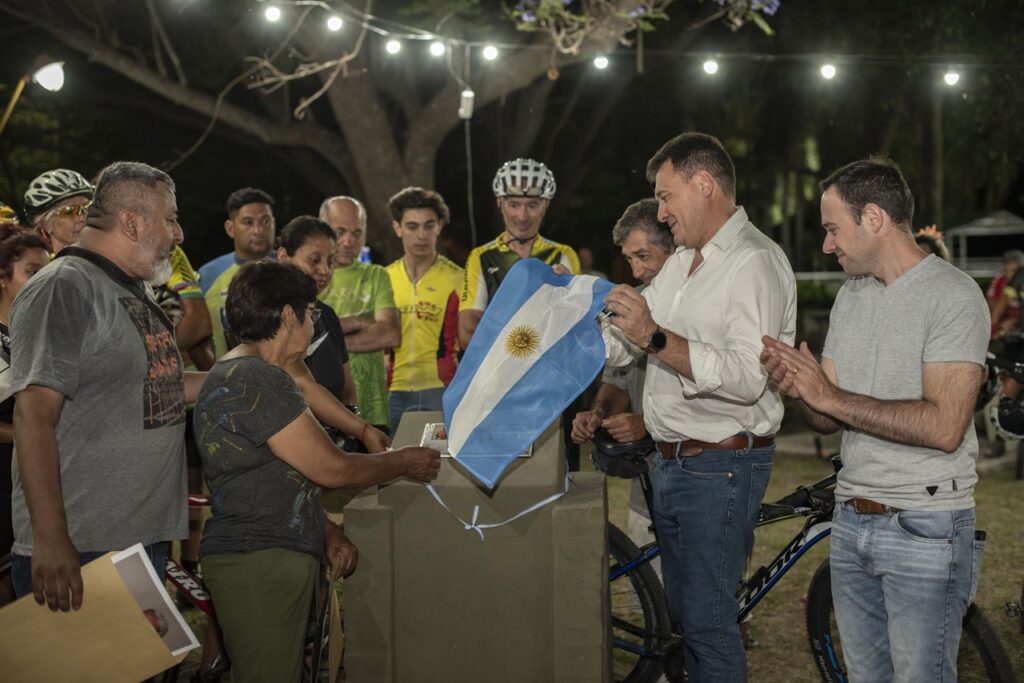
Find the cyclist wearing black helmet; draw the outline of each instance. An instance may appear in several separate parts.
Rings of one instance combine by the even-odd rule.
[[[459,341],[462,349],[466,348],[491,298],[512,265],[524,258],[538,258],[551,265],[561,264],[574,274],[580,273],[579,258],[571,247],[544,238],[539,233],[544,216],[556,189],[553,173],[544,164],[534,160],[521,158],[506,162],[497,172],[492,187],[506,228],[496,239],[474,249],[467,258],[466,273],[459,308]]]
[[[32,181],[24,197],[25,214],[32,226],[50,243],[52,252],[57,253],[65,247],[78,241],[79,235],[86,223],[86,213],[92,201],[94,188],[79,172],[66,169],[55,169],[44,172]]]

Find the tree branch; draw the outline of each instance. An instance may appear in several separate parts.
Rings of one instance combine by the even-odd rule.
[[[162,46],[176,73],[179,85],[184,87],[188,87],[187,79],[182,68],[180,60],[163,26],[158,14],[153,0],[146,0],[147,9],[151,20],[151,25],[153,30],[159,38]],[[154,44],[154,52],[159,60],[160,46]]]

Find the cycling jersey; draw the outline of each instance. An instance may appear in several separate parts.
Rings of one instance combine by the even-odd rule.
[[[172,273],[166,284],[167,288],[182,299],[193,298],[201,298],[203,294],[199,286],[199,277],[192,267],[185,253],[180,246],[176,245],[172,251],[171,256]]]
[[[411,281],[402,257],[386,267],[391,282],[395,301],[401,317],[401,345],[390,352],[389,381],[390,391],[417,391],[447,386],[454,374],[456,362],[458,295],[464,281],[464,270],[440,254],[428,271],[415,284]]]
[[[237,344],[234,340],[229,341],[227,337],[227,326],[225,307],[228,286],[240,267],[240,263],[233,263],[225,269],[211,282],[207,283],[205,291],[205,302],[209,310],[216,357],[220,358],[231,348]]]
[[[330,282],[320,294],[319,299],[330,306],[340,319],[352,316],[374,319],[377,311],[395,308],[390,279],[384,268],[378,265],[361,263],[357,261],[350,266],[335,269]],[[360,413],[363,418],[374,425],[388,425],[388,406],[387,383],[384,355],[382,351],[357,352],[349,351],[349,366],[356,389]]]
[[[509,248],[505,242],[513,238],[506,232],[502,232],[496,239],[474,249],[468,257],[465,271],[466,275],[462,291],[459,309],[484,311],[509,269],[520,260],[520,256]],[[566,245],[546,239],[538,235],[532,246],[530,256],[541,260],[550,265],[561,264],[575,274],[581,273],[578,256],[572,248]]]

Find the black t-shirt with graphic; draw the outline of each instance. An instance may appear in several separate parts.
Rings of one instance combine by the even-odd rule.
[[[199,556],[229,553],[242,553],[271,548],[282,548],[310,554],[323,561],[324,521],[320,488],[273,453],[266,441],[297,418],[306,408],[300,390],[284,371],[253,355],[217,361],[204,383],[195,408],[194,425],[205,474],[211,493],[213,515],[205,527]]]

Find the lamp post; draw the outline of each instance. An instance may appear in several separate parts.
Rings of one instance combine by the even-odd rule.
[[[22,93],[27,82],[31,80],[51,92],[59,91],[63,86],[64,82],[63,62],[47,62],[35,69],[32,73],[22,76],[15,86],[14,91],[0,120],[0,134],[2,134]]]

